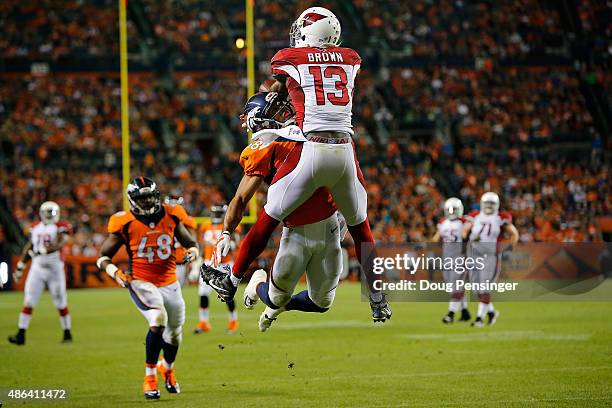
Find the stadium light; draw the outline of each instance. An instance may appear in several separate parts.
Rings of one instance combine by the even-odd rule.
[[[243,49],[245,46],[245,39],[240,37],[235,40],[235,46],[239,49]]]

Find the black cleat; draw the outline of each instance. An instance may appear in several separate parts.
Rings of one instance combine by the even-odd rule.
[[[160,395],[161,395],[159,390],[151,390],[153,391],[148,391],[144,392],[145,399],[150,400],[156,400],[160,399]]]
[[[467,308],[463,308],[461,312],[461,316],[459,320],[460,321],[468,321],[471,319],[471,315],[468,309]]]
[[[373,300],[371,293],[370,298],[370,305],[372,312],[372,318],[374,322],[384,322],[392,317],[392,312],[386,298],[385,294],[381,292],[378,293],[382,296],[379,301]]]
[[[25,330],[23,329],[19,329],[18,333],[16,335],[8,337],[8,341],[13,344],[18,345],[24,345],[25,343]]]
[[[63,339],[62,338],[62,343],[72,343],[73,339],[70,330],[64,330]]]
[[[229,302],[234,298],[237,288],[232,282],[228,273],[216,269],[211,266],[204,264],[203,263],[200,269],[200,274],[203,281],[214,289],[217,293],[219,298],[224,302]]]
[[[455,312],[451,311],[450,311],[443,317],[442,322],[445,324],[451,324],[454,322],[454,318]]]
[[[484,327],[484,323],[481,317],[477,317],[471,324],[472,327],[480,328]]]
[[[499,311],[495,310],[487,313],[488,320],[487,324],[490,325],[494,325],[496,322],[500,314]]]

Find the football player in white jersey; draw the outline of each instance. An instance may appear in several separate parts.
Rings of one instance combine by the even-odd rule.
[[[27,264],[31,259],[31,266],[25,283],[23,308],[19,316],[17,334],[8,338],[9,342],[18,345],[25,345],[25,333],[29,326],[33,310],[36,306],[46,285],[60,316],[60,323],[63,330],[63,342],[72,342],[71,325],[71,317],[68,309],[64,263],[61,256],[61,250],[69,241],[72,228],[70,224],[60,220],[60,206],[51,200],[42,204],[39,211],[41,222],[37,222],[32,225],[29,232],[30,240],[23,250],[21,258],[14,273],[14,282],[19,281]]]
[[[483,257],[484,269],[475,268],[469,271],[470,280],[475,283],[495,282],[500,272],[501,253],[518,242],[519,236],[518,230],[512,223],[512,215],[505,211],[499,211],[500,205],[499,196],[493,192],[487,192],[482,195],[480,203],[480,211],[473,211],[468,215],[464,230],[464,238],[469,238],[470,243],[468,253],[472,258]],[[484,327],[484,314],[487,315],[489,325],[495,324],[500,312],[493,307],[490,291],[478,291],[479,303],[476,318],[471,325],[475,327]]]
[[[296,124],[303,132],[306,140],[296,146],[288,156],[271,181],[268,193],[268,200],[258,220],[241,245],[248,245],[252,242],[267,242],[277,224],[300,206],[320,188],[325,187],[329,189],[337,206],[345,218],[370,289],[370,302],[373,320],[383,322],[392,315],[383,293],[373,289],[373,261],[376,256],[374,241],[367,215],[367,196],[364,179],[357,160],[352,138],[352,104],[355,79],[360,69],[361,59],[354,49],[339,46],[341,29],[340,22],[331,11],[320,7],[313,7],[304,11],[293,24],[290,31],[290,47],[280,50],[271,60],[272,74],[277,81],[270,87],[271,91],[289,95],[296,112]],[[203,278],[225,299],[230,300],[235,294],[237,284],[247,271],[250,264],[261,251],[253,250],[245,260],[238,258],[229,276],[215,273],[213,269],[202,266]],[[226,253],[229,249],[229,237],[218,246]]]
[[[465,219],[463,216],[464,208],[461,200],[455,197],[451,197],[444,202],[444,211],[445,217],[441,219],[437,225],[437,230],[432,240],[434,242],[443,242],[443,258],[449,257],[454,258],[463,256],[463,232]],[[464,291],[454,291],[451,295],[447,313],[442,320],[443,323],[448,324],[453,323],[455,315],[461,307],[461,316],[459,321],[469,321],[471,316],[467,308],[467,302]],[[445,282],[453,284],[458,280],[465,279],[465,272],[459,273],[454,270],[443,270]]]

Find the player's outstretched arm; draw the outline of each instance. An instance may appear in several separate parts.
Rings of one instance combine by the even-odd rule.
[[[221,236],[215,244],[213,255],[215,265],[219,265],[223,257],[227,255],[231,247],[231,236],[238,226],[249,202],[261,185],[263,181],[263,177],[258,175],[248,175],[244,174],[242,178],[235,194],[229,204],[224,218],[223,229]]]
[[[263,182],[263,177],[255,175],[243,175],[236,192],[229,204],[224,219],[224,223],[223,230],[229,232],[230,234],[234,232],[241,220],[248,203],[252,198]]]
[[[434,234],[434,235],[430,240],[430,242],[436,243],[440,242],[440,235],[438,231]]]
[[[472,228],[473,224],[473,223],[468,221],[464,224],[463,235],[463,239],[465,242],[468,238]]]
[[[99,269],[105,272],[115,280],[120,286],[125,287],[129,284],[131,277],[119,269],[116,265],[112,263],[112,257],[117,253],[119,249],[124,243],[124,241],[122,237],[116,234],[110,234],[105,241],[104,241],[100,250],[100,256],[96,262]]]

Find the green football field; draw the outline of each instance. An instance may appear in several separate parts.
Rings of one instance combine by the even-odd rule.
[[[224,333],[226,318],[225,306],[215,301],[211,306],[213,332],[196,336],[190,333],[197,320],[197,294],[195,288],[185,289],[188,316],[182,345],[177,361],[177,374],[182,390],[181,395],[169,395],[163,389],[161,402],[146,402],[141,393],[144,364],[145,321],[132,304],[126,291],[119,289],[69,291],[69,302],[73,317],[74,344],[61,344],[58,318],[47,293],[35,311],[25,347],[9,345],[5,337],[14,332],[22,298],[22,293],[0,293],[0,350],[3,360],[0,376],[0,388],[67,388],[69,399],[58,405],[81,406],[140,406],[144,404],[203,407],[459,407],[466,406],[541,407],[612,407],[612,303],[498,303],[501,316],[496,326],[476,330],[465,324],[443,325],[440,321],[447,305],[440,303],[393,303],[393,320],[381,327],[369,322],[369,305],[360,301],[359,286],[346,283],[339,288],[334,307],[325,315],[289,313],[282,315],[269,332],[261,333],[256,329],[259,312],[240,309],[241,333],[230,336]],[[20,405],[4,400],[4,407]]]

